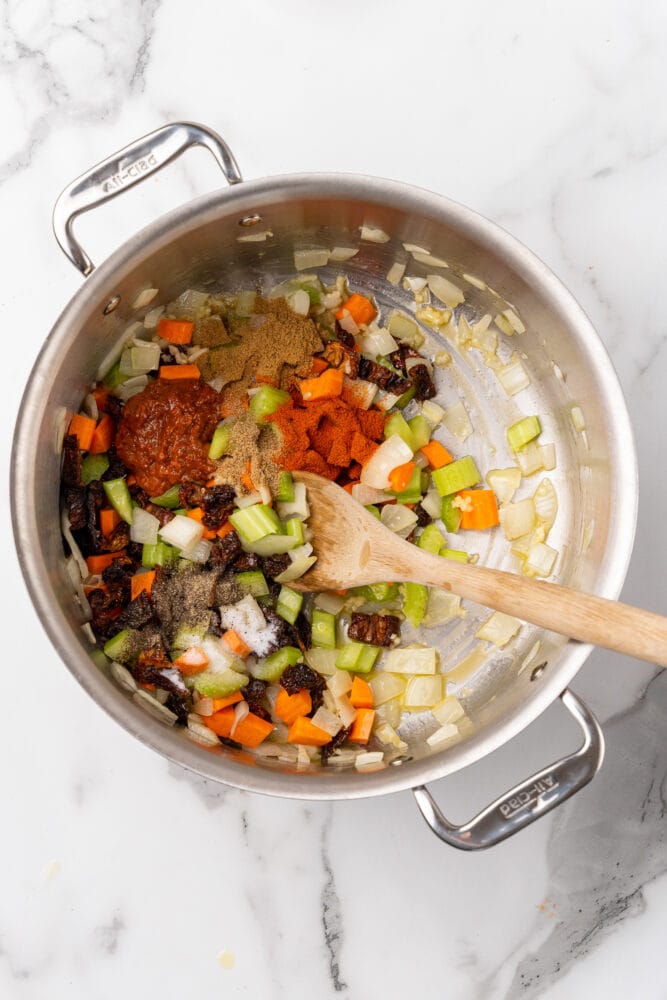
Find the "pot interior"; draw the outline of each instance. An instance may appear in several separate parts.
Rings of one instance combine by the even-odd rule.
[[[504,338],[503,356],[518,352],[531,384],[513,397],[508,396],[478,351],[459,350],[454,338],[423,326],[425,354],[448,351],[453,363],[436,369],[437,401],[446,409],[463,400],[474,430],[465,442],[450,439],[457,457],[472,453],[482,471],[516,464],[506,440],[506,427],[524,415],[538,414],[543,426],[541,442],[556,444],[557,468],[524,480],[515,499],[531,495],[545,475],[557,490],[559,511],[548,542],[560,552],[552,579],[575,588],[615,596],[621,586],[632,544],[636,490],[634,451],[623,400],[608,359],[584,315],[550,272],[513,239],[479,217],[436,196],[390,183],[365,179],[296,177],[240,185],[177,210],[133,238],[89,278],[55,327],[36,366],[21,411],[14,461],[14,517],[20,556],[39,614],[66,663],[94,697],[131,731],[168,756],[213,777],[246,787],[305,796],[357,794],[409,785],[454,770],[500,744],[534,718],[568,684],[588,650],[529,624],[501,651],[475,637],[489,610],[467,603],[464,616],[422,633],[422,641],[439,647],[450,690],[460,698],[468,714],[459,736],[435,752],[424,741],[438,725],[428,711],[411,715],[400,731],[408,747],[398,767],[373,775],[274,760],[224,748],[208,752],[146,714],[93,663],[79,608],[66,573],[58,525],[59,460],[56,443],[67,413],[77,410],[102,360],[129,323],[147,312],[129,306],[144,287],[160,289],[150,309],[190,288],[230,291],[254,287],[265,290],[294,274],[294,249],[352,247],[359,251],[350,261],[317,269],[324,284],[346,273],[352,287],[375,296],[385,316],[393,307],[414,313],[414,295],[385,279],[393,262],[406,262],[406,275],[444,274],[465,292],[464,316],[472,322],[512,306],[522,318],[527,332]],[[517,571],[520,564],[500,530],[468,536],[468,547],[483,565]],[[449,264],[448,270],[416,262],[403,243],[420,245]],[[380,244],[359,239],[361,225],[379,226],[390,238]],[[572,407],[584,412],[585,431],[574,428]],[[117,294],[121,304],[106,316],[103,307]],[[54,530],[37,532],[37,526],[52,525]]]

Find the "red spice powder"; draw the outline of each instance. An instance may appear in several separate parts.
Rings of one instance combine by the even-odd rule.
[[[360,465],[367,461],[382,441],[386,416],[380,410],[360,410],[341,398],[303,403],[294,394],[291,401],[285,404],[268,417],[281,430],[283,445],[275,459],[284,469],[312,471],[334,481],[345,469],[350,476],[350,466],[356,463]]]

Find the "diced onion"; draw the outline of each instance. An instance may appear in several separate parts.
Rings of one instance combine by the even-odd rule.
[[[334,698],[338,699],[344,696],[351,690],[352,684],[352,676],[348,671],[341,669],[337,669],[333,675],[327,677],[326,684],[328,689]]]
[[[523,571],[528,574],[542,577],[546,577],[550,575],[553,569],[558,554],[557,550],[541,542],[537,542],[532,545],[529,551],[524,564]]]
[[[219,746],[220,742],[216,734],[202,722],[199,722],[192,714],[188,716],[187,730],[186,731],[189,738],[194,742],[207,747]]]
[[[156,329],[165,310],[165,306],[158,306],[148,312],[145,316],[143,322],[144,329],[151,330]]]
[[[442,685],[443,677],[439,674],[425,676],[413,676],[408,680],[404,696],[404,705],[409,708],[421,707],[426,708],[431,707],[439,703],[443,696]]]
[[[208,660],[208,670],[213,673],[221,673],[238,665],[237,659],[227,645],[216,637],[210,636],[206,636],[200,641],[200,645]],[[264,628],[265,622],[262,616],[259,628]],[[227,610],[225,607],[221,607],[220,612]],[[229,620],[232,620],[231,615]]]
[[[273,237],[273,233],[269,228],[268,230],[254,231],[237,236],[237,242],[264,242],[268,238]]]
[[[277,583],[288,583],[301,577],[312,567],[316,561],[316,556],[307,556],[291,563],[287,569],[274,578]]]
[[[240,496],[236,496],[235,500],[236,506],[240,509],[244,509],[255,504],[263,502],[262,495],[259,491],[253,491],[253,492]]]
[[[415,261],[424,264],[424,265],[439,268],[449,268],[449,264],[442,259],[434,256],[426,252],[416,251],[412,253],[412,255]]]
[[[277,503],[277,509],[279,517],[283,520],[287,520],[291,517],[296,516],[303,519],[307,519],[310,515],[310,510],[307,501],[307,496],[305,484],[298,482],[294,482],[294,501],[282,501]]]
[[[441,275],[435,274],[427,275],[427,280],[428,286],[432,294],[450,308],[454,308],[465,301],[465,297],[461,289],[456,285]]]
[[[398,349],[398,344],[388,329],[383,328],[373,325],[357,337],[357,342],[363,353],[370,355],[373,359],[377,356],[383,356],[391,354]]]
[[[503,313],[503,315],[511,327],[514,332],[521,334],[525,332],[526,328],[522,321],[514,310],[508,307]]]
[[[417,309],[415,315],[416,319],[438,330],[450,323],[452,315],[451,311],[447,309],[439,309],[429,305],[425,305]]]
[[[288,551],[288,554],[292,562],[297,562],[312,555],[313,551],[313,547],[309,542],[296,547]]]
[[[542,462],[542,467],[544,471],[553,471],[556,467],[556,454],[555,445],[552,443],[542,445],[538,446]]]
[[[494,469],[489,471],[486,476],[486,480],[488,484],[495,493],[500,504],[507,504],[513,497],[520,485],[521,481],[521,470],[517,467],[511,467],[503,469]]]
[[[514,454],[523,476],[529,476],[542,469],[542,457],[540,448],[535,441],[531,441]]]
[[[378,723],[386,722],[393,727],[396,728],[400,725],[403,711],[401,699],[398,697],[388,701],[376,708],[376,719]]]
[[[96,381],[102,381],[120,358],[127,343],[135,337],[143,328],[143,323],[136,321],[128,326],[122,335],[115,342],[113,346],[99,365],[96,375]]]
[[[415,276],[408,276],[403,279],[402,285],[405,290],[415,293],[421,292],[426,288],[427,284],[426,278]]]
[[[544,478],[536,489],[533,497],[536,515],[540,523],[549,530],[552,526],[555,520],[558,510],[558,501],[556,491],[549,479]]]
[[[138,685],[129,670],[124,666],[115,661],[111,661],[109,668],[110,673],[112,677],[121,688],[132,693],[137,690]]]
[[[578,432],[584,431],[586,427],[586,423],[582,409],[578,406],[573,406],[571,409],[571,418],[574,429]]]
[[[427,492],[421,502],[421,505],[426,512],[433,518],[440,518],[442,510],[442,499],[436,487],[431,487]]]
[[[435,674],[437,669],[437,652],[434,648],[426,647],[415,647],[405,646],[391,651],[387,654],[384,665],[384,670],[388,672],[407,674]]]
[[[380,228],[369,225],[362,225],[360,228],[360,236],[362,240],[377,243],[384,243],[390,241],[390,236]]]
[[[405,263],[403,263],[396,261],[391,266],[386,276],[386,280],[393,285],[398,285],[401,281],[405,272],[406,267]]]
[[[338,652],[337,650],[326,649],[318,647],[313,647],[305,652],[305,659],[308,665],[323,676],[329,677],[334,675],[338,672],[335,663]]]
[[[358,379],[351,380],[346,375],[344,381],[343,398],[348,393],[353,397],[355,406],[356,405],[361,409],[369,409],[373,403],[378,393],[378,387],[373,383],[366,380]]]
[[[177,720],[176,714],[158,702],[156,698],[152,697],[149,692],[139,688],[132,696],[133,700],[137,702],[140,706],[150,714],[159,720],[169,725],[174,725]]]
[[[338,321],[342,329],[346,332],[354,336],[359,332],[359,328],[356,322],[346,309],[345,311],[344,309],[342,317]]]
[[[380,766],[384,766],[384,754],[381,750],[372,752],[366,751],[357,755],[355,761],[355,768],[359,771],[377,770]]]
[[[194,545],[186,549],[182,550],[183,557],[191,561],[199,564],[203,564],[207,562],[212,549],[212,542],[207,540],[202,539]]]
[[[382,504],[387,502],[391,497],[383,490],[379,490],[373,487],[370,487],[363,483],[357,483],[352,486],[351,496],[364,506],[370,504]]]
[[[499,508],[499,517],[503,532],[506,538],[511,541],[521,537],[531,532],[535,526],[536,515],[534,502],[531,497],[514,503],[507,503]]]
[[[131,541],[143,544],[153,545],[157,543],[160,524],[158,518],[138,506],[133,512],[132,523],[130,529],[130,537]]]
[[[329,259],[329,251],[321,248],[313,249],[295,250],[294,255],[294,266],[297,271],[302,271],[311,268],[326,266]]]
[[[422,403],[421,410],[422,415],[427,419],[432,426],[435,426],[441,422],[446,411],[439,405],[431,400],[426,400]]]
[[[445,623],[456,617],[462,617],[465,613],[461,608],[461,598],[444,590],[437,588],[429,588],[428,600],[426,612],[422,623],[424,627],[436,627]]]
[[[333,738],[343,727],[343,724],[339,716],[330,711],[323,706],[320,706],[311,718],[312,723],[319,728],[330,734]]]
[[[154,299],[158,293],[158,289],[154,288],[146,288],[137,295],[130,308],[137,310],[148,306]]]
[[[125,402],[135,395],[142,391],[148,383],[148,375],[142,374],[129,379],[117,387],[114,391],[118,398]]]
[[[473,275],[466,273],[464,273],[460,276],[470,284],[479,289],[482,290],[486,289],[487,287],[486,283],[481,279]]]
[[[321,610],[326,611],[335,615],[339,613],[346,601],[346,596],[330,592],[319,592],[315,597],[315,606]]]
[[[400,737],[392,725],[387,722],[384,722],[375,729],[375,735],[380,742],[388,746],[390,746],[400,751],[407,749],[407,745]]]
[[[455,723],[466,716],[464,710],[459,700],[453,695],[448,695],[443,701],[431,709],[431,712],[441,726]]]
[[[452,724],[445,724],[433,732],[426,740],[427,744],[432,748],[437,747],[458,735],[458,730],[456,726]]]
[[[194,546],[201,540],[203,533],[203,525],[192,518],[182,515],[177,515],[159,529],[159,534],[163,540],[179,549],[184,550]]]
[[[80,548],[72,535],[68,512],[64,506],[61,511],[61,531],[70,549],[72,555],[75,560],[81,575],[81,579],[87,579],[89,575],[88,566]]]
[[[287,300],[290,307],[294,313],[304,316],[308,315],[310,308],[310,298],[307,292],[303,289],[299,289],[289,295]]]
[[[96,421],[99,417],[99,411],[96,399],[92,394],[89,394],[85,397],[82,409],[89,416]]]
[[[419,245],[408,243],[403,243],[403,249],[410,254],[419,253],[425,254],[429,254],[429,251],[425,248]]]
[[[449,432],[455,436],[459,441],[464,442],[473,432],[473,427],[466,408],[463,402],[459,401],[446,411],[442,421]]]
[[[333,247],[330,253],[330,259],[334,261],[346,261],[354,257],[359,252],[357,247],[357,249],[342,247]]]
[[[131,375],[142,375],[159,368],[161,350],[158,343],[144,343],[137,345],[131,345],[125,348],[119,362],[119,369],[121,373]]]
[[[352,706],[350,701],[346,694],[344,694],[335,698],[336,711],[339,715],[344,726],[346,727],[352,724],[356,715],[356,709]]]
[[[384,671],[380,671],[369,682],[373,695],[375,706],[379,706],[403,694],[406,683],[404,679],[396,674]]]
[[[415,321],[400,311],[394,310],[390,315],[387,326],[391,334],[398,340],[408,344],[417,350],[424,342],[424,337]]]
[[[380,489],[386,489],[390,488],[389,474],[393,469],[411,460],[413,454],[412,450],[399,435],[394,434],[384,441],[365,464],[362,468],[360,477],[361,483]]]
[[[514,353],[508,364],[496,370],[496,376],[507,394],[512,396],[530,385],[530,379],[518,355]]]
[[[390,530],[402,537],[406,537],[413,529],[417,522],[418,518],[414,511],[402,504],[385,504],[382,509],[381,514],[381,522]]]
[[[491,642],[499,648],[504,647],[517,633],[521,627],[522,623],[517,619],[501,612],[494,612],[482,625],[476,633],[476,637]]]

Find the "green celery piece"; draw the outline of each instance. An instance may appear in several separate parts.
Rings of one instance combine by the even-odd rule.
[[[439,469],[432,471],[431,475],[433,483],[442,497],[456,493],[463,489],[471,488],[481,482],[481,476],[474,461],[471,456],[467,456],[448,464]]]
[[[514,452],[518,451],[531,441],[538,437],[542,430],[540,421],[538,417],[533,415],[523,418],[512,425],[507,430],[507,438],[510,446]]]
[[[362,586],[354,589],[354,593],[365,598],[366,600],[378,603],[393,600],[398,596],[398,585],[394,583],[378,583],[376,584]]]
[[[441,519],[447,532],[457,533],[460,527],[461,519],[461,512],[459,508],[455,506],[453,502],[455,498],[454,494],[442,497]]]
[[[270,534],[254,542],[244,542],[246,549],[262,557],[272,556],[285,553],[296,547],[299,544],[297,539],[294,535],[286,534]]]
[[[179,558],[179,550],[172,546],[162,541],[155,544],[148,544],[144,543],[142,550],[142,566],[149,568],[155,567],[156,565],[163,566],[169,563],[177,562]]]
[[[275,609],[278,615],[291,624],[294,624],[302,608],[304,599],[303,594],[297,592],[285,585],[282,585],[277,600]]]
[[[280,502],[293,502],[295,497],[294,482],[291,472],[285,471],[280,474],[278,489],[274,497],[275,501]]]
[[[250,594],[254,597],[266,596],[270,593],[268,585],[263,573],[261,570],[250,570],[238,573],[235,576],[236,581],[246,593]]]
[[[439,554],[443,557],[462,562],[468,562],[468,556],[467,552],[460,550],[454,550],[444,547]]]
[[[175,633],[171,644],[172,648],[180,652],[194,645],[199,645],[208,631],[210,622],[210,613],[207,612],[207,618],[195,624],[181,624]]]
[[[418,503],[422,498],[422,471],[416,466],[412,473],[410,480],[406,489],[398,493],[393,494],[396,498],[397,502],[402,503]]]
[[[373,667],[380,652],[380,648],[376,646],[359,642],[349,642],[339,650],[335,663],[335,667],[358,673],[369,673]]]
[[[365,505],[365,509],[375,517],[379,520],[381,520],[381,516],[380,512],[379,507],[373,504]]]
[[[87,454],[81,464],[81,478],[84,485],[88,485],[92,481],[99,480],[109,467],[110,462],[107,454]]]
[[[428,588],[424,585],[412,583],[406,583],[402,585],[404,597],[403,604],[403,612],[410,623],[416,628],[421,624],[425,615],[428,601]]]
[[[255,542],[268,535],[282,533],[282,526],[280,520],[271,507],[263,504],[256,504],[249,507],[235,510],[228,518],[243,540],[249,543]]]
[[[404,409],[407,405],[414,397],[416,393],[416,386],[413,385],[409,388],[399,397],[394,405],[400,410]]]
[[[219,672],[205,671],[194,677],[194,688],[204,697],[225,697],[246,686],[249,682],[249,676],[229,668],[227,668]]]
[[[291,398],[288,392],[277,388],[267,384],[263,384],[259,390],[251,398],[249,404],[249,411],[257,422],[261,422],[281,406],[290,401]]]
[[[139,634],[136,629],[128,628],[122,630],[106,642],[103,647],[103,651],[108,658],[125,665],[134,659],[137,652],[136,638]]]
[[[395,434],[402,438],[406,444],[410,447],[413,452],[416,451],[413,434],[407,422],[401,413],[393,413],[386,422],[384,430],[384,434],[385,440]]]
[[[336,619],[334,615],[316,608],[312,611],[311,626],[311,639],[313,646],[329,649],[336,649]]]
[[[105,481],[103,485],[106,496],[108,500],[120,516],[126,523],[131,524],[133,510],[132,499],[124,477]]]
[[[285,530],[287,534],[292,536],[297,540],[296,545],[303,545],[305,540],[303,528],[303,522],[297,517],[290,517],[285,523]]]
[[[216,428],[213,434],[208,454],[208,458],[213,461],[220,459],[228,450],[230,437],[230,424],[219,424]]]
[[[127,381],[130,376],[121,372],[120,369],[120,361],[118,361],[110,370],[105,377],[102,384],[108,389],[113,390],[126,381]]]
[[[298,648],[290,646],[285,646],[256,663],[250,670],[253,677],[272,683],[278,680],[287,667],[303,661],[303,655]]]
[[[442,534],[435,524],[429,524],[423,530],[417,542],[419,548],[436,555],[440,553],[441,548],[446,545],[446,541]]]
[[[299,286],[302,290],[306,291],[309,297],[311,306],[314,305],[319,305],[321,301],[321,296],[320,292],[317,288],[312,285],[308,284],[302,284]]]
[[[150,502],[158,506],[173,510],[179,507],[179,499],[180,485],[176,484],[160,495],[159,496],[150,498]]]
[[[408,426],[413,436],[415,443],[415,451],[427,444],[431,436],[431,426],[423,415],[417,414],[408,421]]]

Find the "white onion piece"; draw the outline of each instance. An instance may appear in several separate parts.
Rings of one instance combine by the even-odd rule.
[[[426,278],[415,276],[408,276],[403,279],[402,285],[405,290],[415,293],[421,292],[426,288],[427,284]]]
[[[63,507],[61,511],[61,530],[79,569],[82,579],[87,579],[89,575],[88,567],[85,559],[81,551],[72,534],[67,510]]]
[[[96,374],[96,381],[102,381],[120,358],[123,351],[127,343],[140,333],[143,327],[142,322],[133,322],[128,326],[124,332],[118,339],[100,364]]]
[[[287,551],[290,559],[293,563],[304,559],[312,555],[313,551],[313,547],[310,543],[306,543]]]
[[[355,761],[355,768],[359,771],[367,771],[379,769],[384,766],[384,753],[381,751],[364,751],[356,756]]]
[[[544,577],[548,577],[552,572],[558,553],[555,549],[541,542],[537,542],[530,546],[524,565],[523,570],[526,574]]]
[[[187,736],[194,742],[205,747],[212,747],[221,745],[219,739],[215,733],[202,722],[198,721],[192,714],[188,716],[188,722],[186,732]]]
[[[329,592],[319,592],[315,597],[314,602],[316,607],[324,611],[326,611],[335,615],[339,613],[346,601],[346,596]]]
[[[326,684],[328,689],[335,699],[339,699],[345,695],[351,690],[352,684],[352,677],[350,673],[343,669],[336,669],[335,673],[327,677]]]
[[[137,690],[138,686],[134,678],[128,669],[124,666],[115,661],[111,661],[109,668],[110,674],[119,687],[133,694]]]
[[[183,551],[187,550],[195,546],[202,538],[204,526],[192,518],[182,515],[177,515],[159,529],[160,537],[166,542]]]
[[[205,697],[194,702],[193,707],[195,712],[200,716],[205,717],[209,717],[214,714],[214,708],[213,699],[209,697]]]
[[[398,349],[398,344],[388,329],[381,328],[377,326],[373,325],[357,337],[357,342],[364,354],[370,355],[373,359],[377,356],[383,356],[391,354]]]
[[[160,703],[157,699],[153,697],[146,690],[138,689],[132,697],[142,708],[158,720],[171,726],[175,724],[177,720],[176,714],[172,712]]]
[[[211,554],[212,546],[212,541],[202,539],[194,545],[182,550],[182,556],[190,561],[200,564],[206,563]]]
[[[542,462],[542,468],[546,471],[553,471],[556,467],[556,454],[555,445],[552,443],[542,445],[538,446],[540,455]]]
[[[456,726],[452,724],[447,724],[434,731],[426,740],[427,744],[432,748],[438,747],[458,735],[458,730]]]
[[[117,387],[114,391],[118,398],[125,402],[135,395],[142,391],[148,383],[148,375],[142,374],[129,379]]]
[[[413,453],[411,449],[399,435],[394,434],[384,441],[362,468],[360,477],[361,483],[380,489],[386,489],[390,488],[389,475],[391,470],[411,460]]]
[[[208,659],[208,663],[207,670],[214,673],[221,673],[238,665],[237,659],[227,645],[216,637],[210,636],[206,636],[200,641],[199,645],[206,655]],[[262,622],[265,623],[262,615]],[[219,609],[222,613],[223,608]]]
[[[368,682],[373,693],[374,703],[375,706],[383,705],[392,700],[397,698],[402,695],[405,689],[406,682],[404,678],[394,673],[384,671],[380,671]]]
[[[346,261],[354,257],[360,251],[357,249],[342,247],[333,247],[330,253],[330,259],[336,261]]]
[[[247,507],[252,506],[258,503],[262,503],[262,497],[259,491],[253,491],[253,492],[240,496],[236,496],[235,501],[236,505],[239,509],[243,509]]]
[[[170,314],[179,319],[187,319],[194,320],[203,316],[209,312],[208,305],[209,294],[205,292],[193,289],[188,289],[182,293],[178,297],[171,305],[170,310]]]
[[[378,387],[373,383],[366,380],[358,379],[353,380],[345,376],[344,383],[343,398],[348,393],[353,397],[355,405],[362,409],[368,410],[376,398],[378,391]]]
[[[412,319],[398,310],[394,310],[390,315],[387,326],[389,331],[397,340],[405,342],[417,349],[424,342],[424,336],[419,330],[417,323]]]
[[[294,250],[294,266],[297,271],[302,271],[311,268],[326,266],[329,259],[329,251],[321,248]]]
[[[384,662],[384,671],[391,673],[398,673],[411,675],[416,674],[435,674],[437,669],[437,650],[429,647],[413,647],[407,646],[389,651]]]
[[[307,316],[310,309],[310,298],[307,292],[302,289],[298,289],[289,296],[287,300],[292,311],[298,315]]]
[[[165,306],[158,306],[148,312],[145,316],[143,322],[144,329],[151,330],[156,329],[165,310]]]
[[[254,231],[240,235],[236,238],[238,242],[264,242],[268,238],[273,237],[273,233],[269,228],[268,230]]]
[[[392,264],[387,273],[386,278],[387,282],[393,285],[398,285],[401,281],[405,272],[406,264],[397,261]]]
[[[430,464],[425,454],[420,449],[415,455],[413,460],[417,468],[426,469]]]
[[[382,509],[381,514],[381,523],[390,530],[402,537],[407,537],[413,529],[417,522],[418,518],[414,511],[402,504],[385,504]]]
[[[502,313],[495,316],[494,321],[500,331],[507,336],[513,336],[515,331],[509,322]]]
[[[424,264],[424,265],[439,268],[449,268],[449,264],[442,259],[434,256],[431,253],[415,251],[412,255],[415,261]]]
[[[277,503],[277,511],[281,520],[286,520],[293,516],[306,519],[310,516],[310,510],[307,501],[307,496],[305,484],[298,482],[294,482],[294,501],[282,501]]]
[[[352,724],[356,715],[356,709],[352,706],[350,701],[346,694],[340,696],[335,698],[336,710],[341,719],[342,723],[346,727]]]
[[[509,308],[503,311],[503,315],[511,327],[514,332],[521,334],[525,332],[526,328],[522,321],[514,310]]]
[[[380,228],[369,225],[362,225],[360,228],[360,238],[365,241],[377,243],[384,243],[390,241],[390,236]]]
[[[288,583],[303,576],[317,561],[315,556],[308,556],[296,561],[292,562],[286,570],[274,578],[277,583]]]
[[[462,617],[466,614],[461,607],[461,598],[438,588],[429,588],[427,608],[422,624],[426,628],[436,627],[458,617]]]
[[[437,704],[442,700],[443,694],[442,685],[443,679],[440,674],[425,676],[414,676],[409,679],[406,686],[404,697],[404,705],[408,708],[415,708],[420,707],[429,708]]]
[[[73,555],[68,557],[65,564],[67,573],[71,583],[75,590],[76,596],[86,620],[92,619],[92,610],[85,594],[79,564]],[[96,641],[94,635],[93,637],[93,645]]]
[[[467,411],[463,402],[458,402],[451,407],[446,411],[442,421],[445,426],[459,441],[464,442],[473,432],[473,427]]]
[[[461,289],[443,276],[435,274],[427,275],[427,280],[428,286],[432,294],[450,308],[454,308],[465,301],[465,297]]]
[[[132,304],[130,308],[137,310],[148,306],[154,299],[158,293],[158,289],[154,288],[146,288],[139,292]]]
[[[481,290],[485,290],[487,287],[486,283],[481,279],[473,275],[466,273],[462,273],[462,278],[475,287]]]
[[[542,458],[540,448],[535,441],[531,441],[514,454],[523,476],[529,476],[542,469]]]
[[[518,619],[514,617],[501,612],[494,612],[481,626],[476,633],[476,637],[492,643],[499,648],[504,647],[517,633],[520,629],[522,624]]]
[[[319,728],[330,734],[333,738],[343,727],[343,724],[339,716],[330,711],[323,706],[320,706],[311,718],[312,723]]]
[[[573,406],[571,409],[571,418],[574,428],[577,432],[581,432],[585,430],[586,426],[585,418],[582,409],[578,406]]]
[[[431,712],[441,726],[455,723],[466,716],[464,710],[459,700],[453,695],[448,695],[437,705],[432,708]]]
[[[383,411],[387,411],[393,407],[400,397],[400,395],[387,392],[384,390],[378,389],[375,401],[377,407]]]
[[[432,373],[433,367],[429,359],[422,357],[417,358],[413,357],[408,357],[405,362],[406,372],[410,372],[415,367],[421,365],[425,366],[430,373]]]
[[[362,483],[355,483],[352,488],[351,494],[353,498],[363,505],[374,504],[382,504],[393,498],[389,496],[384,490],[380,490]]]
[[[130,535],[131,541],[143,544],[153,545],[157,543],[160,524],[158,518],[139,507],[136,507],[133,512],[130,530]]]
[[[99,417],[99,411],[96,399],[92,394],[89,394],[85,397],[82,409],[90,417],[96,421]]]
[[[495,492],[499,503],[506,504],[511,500],[519,487],[521,482],[521,470],[517,467],[511,467],[503,469],[494,469],[489,471],[486,476],[486,480],[491,489]]]
[[[544,478],[540,483],[535,492],[533,497],[536,515],[540,523],[549,530],[552,526],[555,520],[558,510],[558,501],[556,491],[549,479]]]
[[[441,422],[445,414],[445,410],[439,404],[435,403],[431,400],[425,400],[422,404],[421,409],[421,413],[429,422],[433,426],[435,426]]]
[[[229,737],[233,739],[236,729],[239,724],[249,713],[249,704],[244,700],[239,701],[234,708],[234,718]]]
[[[507,394],[512,396],[530,385],[530,379],[518,355],[515,353],[508,364],[497,369],[495,373],[499,381]]]
[[[442,510],[442,499],[436,487],[431,487],[427,492],[422,500],[421,505],[432,518],[440,518]]]
[[[430,251],[423,247],[419,245],[408,243],[403,243],[403,249],[407,252],[411,254],[417,253],[428,254]]]
[[[359,332],[359,328],[356,322],[347,310],[344,310],[343,316],[338,321],[341,327],[348,333],[354,336]]]
[[[306,651],[305,656],[306,663],[317,672],[326,677],[333,676],[337,671],[335,664],[336,658],[338,654],[337,650],[324,649],[319,647],[314,647]]]
[[[499,508],[499,519],[505,537],[511,541],[522,537],[530,533],[535,526],[536,516],[533,498],[527,498],[516,503],[507,503]]]

